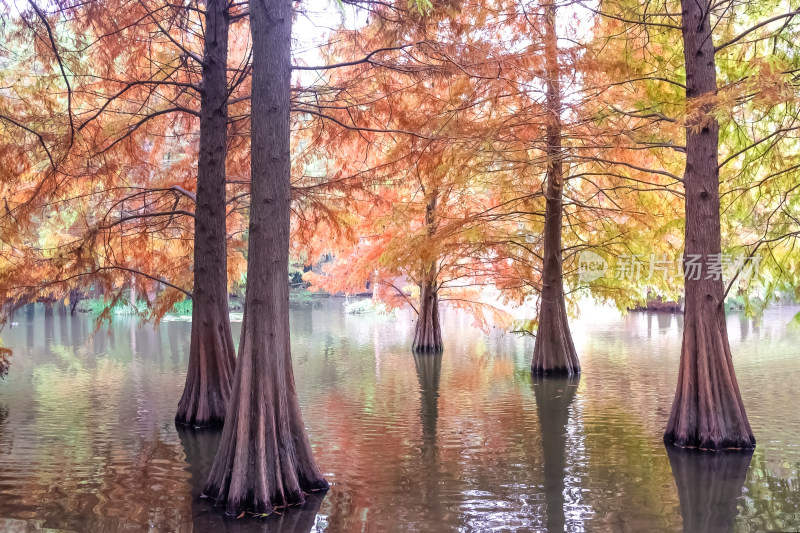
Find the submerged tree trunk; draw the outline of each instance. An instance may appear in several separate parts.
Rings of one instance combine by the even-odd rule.
[[[315,461],[305,430],[295,389],[290,349],[288,263],[290,220],[290,135],[289,125],[291,62],[290,55],[292,8],[291,0],[251,1],[249,6],[252,37],[251,202],[248,271],[241,339],[231,398],[220,443],[204,492],[232,514],[245,510],[257,513],[271,513],[274,508],[304,502],[306,491],[325,489],[327,485]]]
[[[753,448],[755,442],[744,408],[734,371],[727,332],[723,301],[724,287],[722,279],[707,279],[708,268],[703,268],[697,276],[690,270],[685,273],[685,303],[684,330],[677,389],[664,439],[667,444],[710,449],[737,448]],[[719,124],[710,112],[711,101],[705,100],[689,117],[686,136],[685,201],[685,257],[697,259],[706,267],[721,250],[718,148]],[[692,100],[713,97],[717,90],[713,43],[707,3],[693,0],[682,0],[684,53],[687,73],[686,94],[691,110]]]
[[[201,102],[200,143],[195,213],[194,266],[194,282],[189,365],[184,390],[177,411],[176,422],[196,426],[220,425],[224,422],[235,364],[234,348],[228,312],[225,171],[227,145],[227,76],[228,18],[227,3],[222,0],[208,0],[206,8],[205,47],[202,78],[203,92]]]
[[[439,318],[438,283],[438,275],[437,262],[434,257],[422,274],[420,284],[420,297],[417,322],[415,328],[414,340],[412,346],[412,351],[416,353],[438,353],[443,351],[443,345]],[[436,220],[435,215],[438,193],[434,190],[426,205],[426,214],[425,218],[428,238],[432,238],[435,234]]]
[[[547,148],[546,195],[546,206],[544,228],[544,251],[542,269],[542,285],[538,317],[538,325],[532,364],[532,373],[544,375],[552,374],[569,375],[580,373],[580,365],[570,332],[566,310],[562,263],[562,226],[563,208],[562,204],[563,172],[562,129],[560,115],[561,103],[556,26],[556,5],[552,3],[545,5],[545,49],[547,78],[546,83],[546,105],[548,113],[546,131]]]
[[[188,471],[191,476],[191,509],[193,530],[200,532],[223,532],[232,530],[230,519],[223,514],[212,512],[211,501],[202,497],[202,490],[211,468],[215,453],[219,444],[222,430],[218,428],[197,430],[183,425],[176,425],[177,432],[184,450]],[[276,513],[260,522],[255,529],[259,531],[274,531],[300,533],[307,533],[312,531],[319,509],[324,498],[324,493],[307,498],[304,504],[288,512]]]

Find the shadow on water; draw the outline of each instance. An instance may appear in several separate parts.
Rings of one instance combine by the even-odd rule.
[[[317,516],[325,494],[309,494],[304,505],[288,508],[264,518],[245,517],[238,519],[228,516],[220,509],[215,509],[208,500],[201,498],[203,487],[210,470],[223,430],[210,428],[196,429],[181,425],[175,425],[186,457],[187,469],[191,476],[191,502],[193,531],[212,532],[228,531],[238,533],[242,532],[281,533],[309,533],[317,523]]]
[[[544,482],[546,510],[546,524],[548,533],[565,531],[565,460],[567,440],[567,426],[569,419],[569,408],[574,398],[580,378],[579,375],[565,378],[547,377],[532,377],[532,384],[536,401],[541,433],[544,464]]]
[[[697,450],[690,450],[667,446],[667,452],[678,492],[684,533],[726,533],[734,530],[734,522],[738,514],[737,505],[751,460],[753,451],[706,452]]]

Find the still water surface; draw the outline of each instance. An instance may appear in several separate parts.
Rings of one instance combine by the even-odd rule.
[[[788,531],[800,529],[800,335],[786,325],[798,308],[770,308],[759,326],[737,315],[729,316],[729,330],[740,386],[758,444],[754,455],[668,453],[660,440],[674,391],[681,338],[682,316],[636,312],[621,318],[612,311],[586,316],[572,326],[584,370],[580,380],[531,381],[529,370],[532,340],[494,331],[487,334],[473,328],[468,316],[444,311],[445,355],[415,357],[410,353],[412,321],[405,313],[394,319],[346,315],[336,299],[298,305],[291,310],[295,375],[304,417],[318,461],[332,486],[325,497],[264,521],[226,519],[198,498],[219,434],[176,429],[172,419],[182,389],[188,357],[190,323],[168,320],[155,327],[124,317],[96,332],[91,318],[37,305],[21,309],[2,333],[4,344],[14,349],[12,371],[0,385],[0,531],[361,531]]]

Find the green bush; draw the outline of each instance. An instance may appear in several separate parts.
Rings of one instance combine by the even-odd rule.
[[[171,314],[182,316],[188,316],[192,315],[193,305],[191,299],[188,298],[184,300],[175,303],[170,313]]]

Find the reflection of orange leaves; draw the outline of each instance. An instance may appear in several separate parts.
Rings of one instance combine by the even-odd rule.
[[[386,420],[396,415],[394,406],[372,405],[369,415],[365,413],[367,406],[363,398],[351,398],[342,393],[329,392],[321,400],[320,411],[314,419],[327,421],[321,429],[327,445],[316,447],[314,451],[316,459],[323,469],[328,465],[336,465],[336,470],[343,474],[360,472],[359,479],[392,479],[399,484],[405,476],[400,460],[408,454],[408,435],[406,430],[417,416],[415,410],[403,410],[400,415],[409,419],[397,424],[387,424]],[[355,499],[352,504],[359,508],[371,507],[376,503],[368,490],[358,490],[352,495]],[[393,399],[402,397],[409,392],[394,390],[392,384],[385,384],[382,396]],[[376,431],[366,431],[364,425],[373,416]],[[379,438],[380,445],[376,446],[375,441]]]
[[[506,382],[514,373],[514,365],[512,360],[499,357],[479,352],[470,358],[470,364],[454,366],[452,374],[449,379],[451,382],[448,387],[458,390],[472,391],[483,390],[490,387],[494,384]]]
[[[460,461],[464,449],[476,448],[482,451],[472,459],[488,468],[497,457],[496,453],[501,453],[509,447],[520,446],[520,441],[502,438],[508,427],[525,427],[530,425],[520,421],[532,416],[524,396],[519,389],[509,389],[495,390],[499,384],[510,382],[514,371],[513,361],[486,356],[477,358],[470,358],[453,367],[453,373],[446,376],[447,382],[441,386],[450,392],[439,397],[439,434],[447,434],[451,440],[457,437],[461,442],[461,448],[450,446],[442,449],[443,454],[451,450],[455,460]],[[497,409],[496,405],[503,405],[504,409]]]

